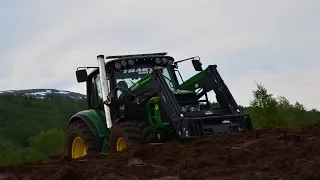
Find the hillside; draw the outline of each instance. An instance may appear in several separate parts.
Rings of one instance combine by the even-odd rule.
[[[0,95],[20,95],[38,98],[40,99],[47,98],[54,96],[59,97],[64,97],[73,99],[77,100],[86,98],[86,95],[85,95],[78,93],[69,91],[53,89],[26,89],[24,90],[16,90],[0,91]]]
[[[76,100],[60,97],[52,97],[49,99],[38,99],[34,97],[21,96],[7,95],[0,95],[0,134],[7,139],[11,140],[24,146],[28,146],[28,137],[33,136],[37,134],[42,130],[47,130],[51,128],[64,129],[69,118],[75,113],[81,110],[86,108],[86,100]]]

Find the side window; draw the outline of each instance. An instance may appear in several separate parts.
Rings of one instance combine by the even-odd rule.
[[[97,103],[100,105],[103,101],[102,90],[100,81],[100,77],[98,73],[94,79],[94,82],[97,94],[96,95],[97,99]]]
[[[184,82],[181,75],[179,71],[175,71],[175,74],[177,78],[179,84],[182,84]]]
[[[173,91],[174,89],[174,87],[172,82],[171,77],[167,68],[164,68],[162,72],[163,76],[164,76],[165,80],[167,83],[170,89],[171,88]]]
[[[117,98],[119,98],[122,93],[122,92],[118,90],[117,93]],[[116,80],[117,84],[117,88],[118,87],[118,83],[122,80]],[[124,80],[124,82],[125,82],[125,81]]]

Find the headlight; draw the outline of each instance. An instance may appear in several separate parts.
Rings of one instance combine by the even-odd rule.
[[[156,58],[155,62],[158,64],[162,64],[160,63],[162,62],[160,58]]]
[[[121,61],[122,66],[126,66],[127,65],[127,61],[123,60],[124,61]]]
[[[196,106],[199,106],[197,105],[185,105],[187,106],[182,106],[181,108],[183,112],[189,112],[192,111],[190,112],[195,111],[200,111],[200,108]]]
[[[181,108],[183,112],[186,112],[186,107],[183,107]]]
[[[168,59],[164,58],[163,57],[162,61],[165,65],[168,61]]]
[[[121,64],[117,62],[116,64],[115,62],[115,68],[120,69],[121,68]]]
[[[128,64],[132,66],[133,64],[134,66],[134,60],[130,60],[129,59]]]
[[[230,124],[232,122],[228,120],[223,120],[222,123],[225,124]]]

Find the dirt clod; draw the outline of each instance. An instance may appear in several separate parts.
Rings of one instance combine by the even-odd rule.
[[[320,125],[318,125],[296,130],[292,130],[276,128],[271,128],[261,129],[251,132],[245,132],[237,134],[199,138],[190,142],[186,142],[182,143],[174,142],[163,144],[145,145],[138,148],[119,153],[107,154],[93,154],[77,160],[75,160],[65,157],[58,158],[58,156],[53,157],[48,161],[24,164],[0,168],[0,180],[15,179],[30,179],[34,180],[47,179],[52,180],[75,179],[81,180],[88,179],[95,180],[110,179],[119,180],[123,179],[130,180],[202,180],[206,179],[223,180],[231,180],[235,179],[248,180],[254,179],[265,180],[300,180],[307,179],[313,180],[320,179]]]
[[[180,180],[180,178],[176,176],[163,176],[165,177],[155,178],[150,179],[152,180]]]
[[[59,169],[59,171],[54,174],[50,179],[68,180],[71,179],[78,180],[82,180],[82,178],[76,173],[74,168],[70,166],[63,166],[63,167]]]
[[[0,180],[18,180],[16,176],[10,173],[1,173],[0,176]]]

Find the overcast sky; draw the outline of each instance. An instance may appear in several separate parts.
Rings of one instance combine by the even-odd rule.
[[[96,57],[98,54],[111,55],[136,53],[167,52],[178,60],[199,55],[204,66],[217,63],[219,71],[239,104],[247,105],[253,99],[252,91],[256,89],[256,82],[262,83],[274,96],[285,96],[292,102],[299,101],[307,107],[320,109],[320,11],[320,0],[258,0],[231,0],[227,1],[205,0],[175,0],[147,1],[137,0],[133,1],[83,0],[40,0],[16,1],[2,0],[0,4],[0,64],[0,90],[36,88],[53,88],[85,93],[85,85],[76,83],[75,72],[77,66],[97,65]],[[191,63],[186,62],[181,67],[181,73],[186,77],[193,75]]]

